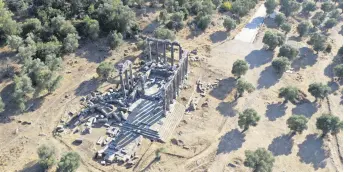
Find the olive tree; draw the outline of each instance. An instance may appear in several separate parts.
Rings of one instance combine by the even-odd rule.
[[[274,60],[273,59],[272,66],[275,70],[276,70],[278,74],[282,74],[289,69],[289,68],[291,64],[288,58],[284,57],[280,57],[278,58]]]
[[[336,116],[331,115],[333,114],[323,114],[321,117],[317,118],[316,125],[317,129],[322,130],[324,136],[329,133],[333,134],[337,134],[342,128],[343,122]]]
[[[123,42],[123,37],[121,33],[118,33],[115,31],[111,32],[110,32],[108,36],[108,41],[107,39],[109,46],[112,48],[110,49],[115,49],[119,47]]]
[[[26,106],[25,104],[27,100],[26,98],[28,94],[32,93],[34,90],[31,79],[28,76],[24,75],[22,76],[15,76],[14,79],[14,89],[12,95],[14,102],[17,106],[20,111],[22,112],[25,110]]]
[[[199,15],[194,19],[196,20],[196,24],[198,28],[204,31],[205,30],[206,30],[211,22],[211,16],[209,15]]]
[[[254,109],[252,109],[250,108],[245,110],[241,113],[239,113],[239,118],[238,123],[239,127],[243,129],[243,131],[244,131],[248,130],[250,126],[256,126],[260,118],[257,113]]]
[[[286,44],[284,44],[284,45],[280,47],[278,57],[286,57],[290,60],[292,60],[296,58],[299,53],[299,50],[298,50],[290,45]]]
[[[335,66],[333,70],[334,70],[334,73],[336,77],[343,78],[343,64],[339,64]]]
[[[282,13],[278,13],[275,17],[275,19],[274,20],[278,27],[279,27],[284,23],[285,23],[286,20],[286,16]]]
[[[79,46],[78,40],[80,37],[76,34],[69,34],[65,37],[67,38],[64,38],[63,43],[63,49],[65,53],[71,53],[75,51]]]
[[[59,160],[57,171],[60,172],[75,172],[78,168],[80,165],[80,159],[81,159],[79,154],[75,152],[68,152],[67,154],[63,155],[60,161]]]
[[[319,51],[324,51],[326,48],[326,37],[323,35],[319,33],[313,33],[309,41],[307,42],[311,45],[312,45],[314,52],[315,50],[318,55]]]
[[[233,19],[229,17],[228,17],[224,19],[223,26],[227,29],[225,30],[230,31],[236,28],[236,21]]]
[[[243,75],[245,75],[248,69],[248,65],[246,61],[242,60],[238,60],[234,62],[231,72],[233,75],[239,78]]]
[[[279,3],[275,0],[267,0],[264,4],[266,8],[266,13],[268,14],[272,14],[274,11],[278,4]]]
[[[281,34],[282,33],[276,32],[266,31],[263,38],[263,43],[267,45],[268,46],[270,50],[274,50],[277,46],[280,46],[284,44],[285,40],[285,35]]]
[[[327,1],[323,3],[322,2],[321,9],[322,10],[325,12],[329,12],[333,10],[334,8],[335,10],[335,4],[331,3],[333,2]]]
[[[236,86],[237,90],[237,94],[238,92],[237,96],[240,97],[242,96],[245,91],[247,91],[249,93],[253,92],[255,89],[255,87],[250,83],[242,79],[239,79],[237,82]]]
[[[281,29],[286,33],[284,34],[288,34],[291,30],[291,25],[288,23],[284,23],[281,25]]]
[[[311,95],[315,97],[317,101],[318,98],[323,99],[328,96],[329,92],[330,94],[331,89],[330,87],[324,84],[320,83],[313,83],[309,85],[308,91]]]
[[[303,22],[302,22],[297,26],[297,30],[299,34],[300,37],[302,37],[307,34],[308,34],[309,30],[310,30],[311,24],[309,22],[305,21]]]
[[[100,78],[103,79],[107,80],[111,75],[114,70],[113,64],[109,62],[103,62],[97,67],[96,71]]]
[[[293,14],[299,11],[301,6],[299,3],[294,0],[280,0],[280,7],[281,5],[280,11],[285,14],[286,17],[288,17]]]
[[[20,36],[14,35],[10,35],[9,37],[8,35],[6,42],[7,40],[7,43],[11,49],[18,51],[19,47],[21,47],[23,44],[24,43],[22,38]]]
[[[301,115],[292,115],[289,119],[288,117],[287,123],[288,127],[293,133],[297,133],[301,134],[302,132],[308,128],[307,125],[308,120],[305,116]]]
[[[51,168],[56,162],[56,151],[54,146],[52,145],[46,145],[44,144],[39,147],[37,151],[39,158],[39,164],[43,167],[41,168],[47,169]]]
[[[159,39],[164,39],[173,40],[175,39],[175,35],[171,30],[164,28],[161,27],[161,28],[156,29],[154,32],[154,37],[158,38]]]
[[[305,1],[304,3],[303,1],[302,8],[302,12],[306,13],[308,16],[311,11],[315,11],[316,10],[316,6],[315,2],[311,1]]]
[[[274,157],[271,152],[270,152],[263,148],[258,148],[257,150],[253,151],[248,151],[250,150],[245,151],[245,158],[246,156],[244,163],[245,166],[253,169],[254,172],[272,172],[273,165],[275,161]]]
[[[298,96],[298,92],[299,92],[298,88],[290,86],[286,87],[283,87],[279,89],[279,97],[283,97],[285,100],[285,102],[292,101],[290,102],[295,102],[297,100]]]

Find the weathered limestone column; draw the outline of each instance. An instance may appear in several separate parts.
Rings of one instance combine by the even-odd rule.
[[[132,89],[130,87],[128,75],[128,70],[125,70],[125,83],[128,88],[128,90]]]
[[[162,91],[163,97],[163,104],[162,102],[163,106],[163,113],[165,117],[167,115],[166,104],[166,91],[165,86]]]
[[[145,86],[144,88],[145,84],[145,81],[143,76],[141,75],[140,79],[141,81],[142,93],[145,94]]]
[[[183,52],[182,48],[180,44],[178,44],[179,46],[179,60],[183,59],[182,58]]]
[[[129,66],[130,74],[130,83],[133,88],[134,81],[133,80],[132,64],[130,62]]]
[[[122,92],[124,96],[125,97],[126,97],[125,86],[123,79],[123,74],[121,70],[120,72],[120,80]]]
[[[163,44],[163,62],[165,65],[167,61],[166,52],[166,41],[164,41]]]
[[[173,80],[170,85],[170,90],[169,94],[170,104],[174,103],[173,102],[173,98],[174,100],[173,95],[174,90],[173,85]]]
[[[159,55],[159,46],[158,48],[159,44],[158,46],[159,41],[157,39],[156,42],[156,61],[157,63],[160,62]]]
[[[149,61],[152,61],[152,56],[151,47],[151,43],[152,42],[148,41],[149,51]]]
[[[172,42],[171,47],[171,65],[173,68],[174,64],[174,47]]]

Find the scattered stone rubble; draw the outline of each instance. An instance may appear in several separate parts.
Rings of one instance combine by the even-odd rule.
[[[142,101],[148,101],[152,103],[154,108],[150,111],[154,113],[162,112],[162,116],[165,117],[171,109],[176,98],[179,94],[180,89],[187,78],[189,53],[183,50],[179,43],[162,40],[147,38],[147,42],[149,53],[139,69],[134,76],[132,66],[132,62],[128,60],[118,65],[118,69],[120,78],[120,87],[118,90],[112,88],[103,94],[99,92],[93,92],[80,100],[85,108],[70,121],[69,127],[74,128],[83,124],[81,134],[91,134],[93,127],[97,126],[106,127],[106,136],[101,136],[95,141],[97,145],[105,146],[97,152],[95,158],[99,160],[101,164],[106,165],[112,163],[125,163],[130,166],[134,164],[137,157],[136,152],[141,144],[143,136],[144,137],[154,141],[163,141],[160,134],[157,130],[150,128],[151,124],[147,124],[150,122],[155,123],[160,121],[149,120],[151,121],[138,122],[134,118],[149,110],[142,107],[142,111],[136,112],[135,110]],[[175,46],[179,51],[179,60],[174,60]],[[57,126],[56,132],[64,132],[63,126]],[[166,50],[170,51],[171,57],[167,58]],[[152,86],[156,92],[151,95]],[[79,132],[75,128],[72,133]]]

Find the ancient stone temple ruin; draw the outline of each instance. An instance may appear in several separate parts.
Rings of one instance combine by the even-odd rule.
[[[133,159],[135,159],[135,152],[139,147],[142,139],[145,138],[154,141],[165,142],[167,141],[182,118],[186,108],[175,100],[179,94],[181,88],[187,78],[188,70],[188,52],[182,49],[181,45],[177,42],[147,38],[146,40],[148,52],[146,57],[137,71],[133,71],[133,65],[131,61],[126,61],[117,67],[119,73],[120,85],[118,90],[111,89],[107,92],[103,94],[99,93],[94,93],[88,96],[84,102],[88,106],[78,116],[78,118],[74,121],[74,125],[84,125],[87,127],[81,132],[92,133],[92,127],[96,125],[101,125],[106,128],[106,137],[104,132],[104,136],[100,137],[97,143],[105,146],[96,153],[96,158],[103,164],[118,162],[133,164]],[[177,53],[177,58],[174,57]]]

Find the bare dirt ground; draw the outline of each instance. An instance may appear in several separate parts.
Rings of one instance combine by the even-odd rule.
[[[300,44],[300,50],[306,56],[292,64],[295,72],[291,74],[287,73],[278,79],[271,66],[271,62],[277,53],[264,50],[262,43],[262,36],[266,27],[262,27],[259,35],[253,44],[231,40],[245,24],[244,22],[228,36],[222,25],[221,16],[217,14],[211,27],[205,33],[190,33],[187,27],[178,33],[177,40],[188,50],[198,49],[198,57],[203,60],[191,62],[191,69],[187,83],[190,87],[182,91],[178,101],[187,104],[186,100],[191,96],[200,98],[197,110],[186,114],[172,136],[173,142],[163,144],[155,143],[145,140],[139,153],[142,157],[137,165],[129,170],[115,165],[104,167],[92,160],[95,142],[89,141],[78,147],[71,144],[73,138],[67,138],[53,137],[52,132],[61,119],[68,119],[68,112],[78,112],[81,107],[79,101],[81,97],[96,89],[103,90],[112,83],[100,83],[96,78],[96,68],[98,63],[104,59],[116,63],[124,59],[134,60],[141,53],[134,50],[134,46],[128,43],[120,50],[107,53],[102,41],[84,44],[76,53],[65,58],[64,80],[60,88],[53,94],[33,102],[34,111],[16,115],[5,111],[0,122],[0,171],[23,171],[28,172],[39,171],[36,151],[38,146],[45,143],[55,145],[58,149],[58,154],[71,150],[77,151],[82,157],[82,164],[78,171],[83,172],[90,171],[94,172],[103,171],[209,171],[213,172],[226,171],[250,171],[243,164],[245,150],[254,150],[259,147],[267,148],[275,155],[274,171],[341,171],[343,165],[338,156],[342,156],[342,132],[338,134],[339,146],[334,136],[330,136],[324,139],[319,138],[320,133],[315,126],[316,118],[322,114],[329,112],[329,106],[333,114],[338,115],[342,120],[342,86],[331,82],[332,70],[328,67],[338,48],[342,45],[341,24],[329,31],[334,46],[332,55],[320,53],[317,58],[307,44]],[[234,101],[236,79],[231,74],[232,65],[236,59],[244,59],[249,63],[250,69],[243,78],[256,86],[256,91]],[[308,102],[296,105],[290,103],[284,104],[282,99],[278,98],[278,89],[288,85],[296,86],[307,94]],[[237,124],[238,117],[237,112],[250,107],[254,108],[261,116],[258,126],[251,128],[243,134]],[[325,101],[316,104],[313,97],[307,93],[308,85],[314,82],[330,82],[334,94],[329,95],[329,104]],[[309,118],[308,129],[300,135],[290,136],[285,120],[293,114],[301,114]],[[198,78],[204,83],[220,83],[215,87],[209,89],[206,97],[201,97],[199,93],[193,91]],[[0,81],[1,97],[7,97],[11,84],[8,80]],[[142,17],[142,25],[151,27],[157,13],[153,13],[148,17]],[[160,161],[154,161],[155,151],[160,148],[165,148]],[[11,55],[4,50],[0,54],[1,59]],[[23,125],[17,121],[31,121],[32,125]],[[293,31],[288,37],[297,36]],[[242,21],[249,21],[249,16]],[[9,116],[14,119],[11,122]]]

